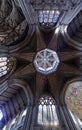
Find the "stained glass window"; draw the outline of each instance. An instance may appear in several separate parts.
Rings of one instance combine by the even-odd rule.
[[[43,96],[45,97],[41,97],[39,102],[38,111],[38,124],[41,125],[45,125],[48,126],[46,125],[50,126],[54,126],[53,125],[56,127],[60,126],[59,125],[59,123],[56,110],[55,102],[53,98],[48,96]]]
[[[60,13],[61,12],[57,9],[58,10],[42,10],[38,12],[39,14],[38,18],[39,16],[39,23],[43,26],[49,27],[50,26],[54,26],[56,23],[59,17]]]
[[[13,58],[4,57],[0,57],[0,77],[4,76],[5,75],[9,72],[10,72],[14,64],[14,62]]]
[[[82,129],[82,81],[77,81],[75,82],[71,82],[73,83],[69,84],[65,95],[65,101],[69,109],[71,115],[73,119],[75,124],[79,124],[77,126],[81,127]]]

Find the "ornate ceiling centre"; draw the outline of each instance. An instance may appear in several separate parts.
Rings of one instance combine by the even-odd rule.
[[[54,51],[50,49],[45,49],[43,50],[42,50],[38,52],[37,53],[34,60],[34,65],[37,71],[43,74],[49,74],[55,71],[56,71],[57,68],[59,63],[59,59],[57,53]]]

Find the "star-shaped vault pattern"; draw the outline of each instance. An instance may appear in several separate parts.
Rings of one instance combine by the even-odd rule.
[[[81,75],[81,74],[80,70],[73,66],[66,63],[66,62],[75,58],[81,55],[82,55],[82,52],[76,51],[75,50],[69,51],[57,51],[57,47],[58,41],[59,33],[56,29],[55,32],[49,44],[47,46],[45,43],[39,29],[36,29],[36,34],[37,38],[36,43],[37,43],[36,50],[35,52],[18,53],[14,54],[15,57],[25,59],[23,60],[29,61],[29,64],[28,64],[21,69],[19,69],[14,73],[13,77],[18,77],[31,74],[34,74],[35,78],[34,88],[35,96],[37,99],[41,96],[40,95],[44,88],[46,80],[49,84],[51,92],[54,96],[57,100],[59,96],[60,84],[59,86],[60,82],[59,84],[60,77],[57,75],[70,75],[72,78],[72,76],[76,76]],[[42,51],[40,50],[46,50],[44,49],[48,49],[54,51],[55,51],[58,57],[60,62],[58,66],[56,71],[53,71],[53,73],[46,75],[43,74],[38,72],[35,67],[34,64],[34,59],[38,52]],[[61,79],[62,81],[62,78]]]

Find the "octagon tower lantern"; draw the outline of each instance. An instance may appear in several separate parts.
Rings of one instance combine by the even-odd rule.
[[[59,60],[58,56],[56,52],[50,49],[46,49],[42,50],[38,52],[37,53],[34,59],[34,65],[36,70],[41,73],[47,75],[47,74],[51,74],[51,73],[56,71],[59,64]]]

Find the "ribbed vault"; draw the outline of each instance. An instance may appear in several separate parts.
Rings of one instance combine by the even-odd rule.
[[[16,1],[2,0],[0,3],[0,27],[1,25],[0,32],[0,56],[2,57],[6,56],[9,58],[14,56],[15,62],[15,66],[11,72],[1,76],[0,81],[0,105],[5,114],[3,118],[3,122],[1,128],[12,120],[17,116],[21,117],[20,114],[23,110],[27,110],[26,116],[22,126],[20,129],[26,130],[51,130],[53,127],[48,128],[41,126],[40,128],[36,122],[37,118],[37,113],[38,113],[37,109],[38,102],[43,95],[51,95],[55,101],[57,105],[57,110],[60,128],[61,129],[72,130],[70,129],[76,130],[76,127],[69,112],[65,103],[65,91],[67,87],[66,83],[72,79],[82,77],[82,60],[81,43],[79,43],[79,36],[82,38],[81,31],[79,34],[82,18],[82,2],[79,0],[78,2],[73,0],[71,1],[58,1],[50,1],[46,3],[46,1],[33,1],[24,1],[20,0]],[[37,54],[45,50],[50,50],[55,53],[59,60],[56,70],[46,74],[42,73],[36,69],[34,62],[36,60]],[[41,26],[38,20],[36,13],[42,9],[44,9],[49,8],[49,3],[53,7],[54,2],[54,6],[53,10],[57,9],[60,11],[64,11],[62,15],[58,16],[57,23],[51,27],[49,22],[49,28],[46,29],[45,24]],[[37,61],[38,64],[42,65],[45,61],[49,60],[45,57],[45,53],[43,53],[42,62]],[[78,26],[73,35],[72,29],[77,25]],[[5,128],[7,130],[13,130],[15,128],[14,126],[10,129],[9,124],[9,129]],[[51,63],[53,58],[53,57],[54,56],[50,57]],[[60,4],[63,7],[59,10]],[[69,40],[68,38],[68,34],[71,35]],[[70,38],[75,38],[75,42]],[[70,26],[74,25],[71,30]],[[47,12],[47,20],[49,16]],[[48,65],[49,65],[50,62],[48,61]],[[45,3],[47,7],[45,8]],[[72,32],[72,35],[69,33]],[[44,68],[46,68],[45,66],[44,64]],[[20,128],[16,128],[17,130]]]

